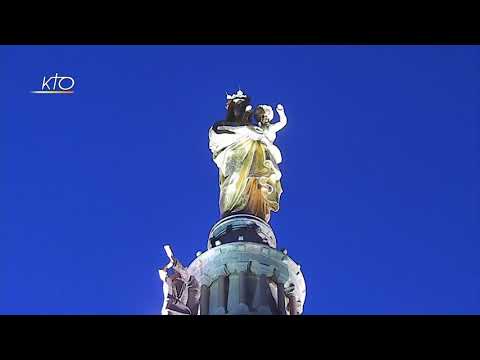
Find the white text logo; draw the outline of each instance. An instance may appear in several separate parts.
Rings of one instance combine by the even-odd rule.
[[[67,76],[59,76],[57,72],[55,75],[48,78],[44,76],[41,90],[31,91],[31,93],[40,94],[73,94],[74,92],[73,88],[75,84],[75,80],[71,77]]]

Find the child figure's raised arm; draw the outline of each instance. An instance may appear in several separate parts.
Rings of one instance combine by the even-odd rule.
[[[277,122],[273,124],[270,126],[270,130],[275,132],[275,133],[284,128],[287,124],[287,118],[285,113],[284,108],[282,104],[278,104],[276,108],[276,110],[279,116],[279,122]]]

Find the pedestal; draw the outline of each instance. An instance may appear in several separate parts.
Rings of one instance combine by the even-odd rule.
[[[199,255],[189,266],[188,270],[198,281],[200,285],[200,315],[296,315],[302,313],[306,294],[305,282],[299,266],[285,253],[276,249],[276,238],[270,226],[263,220],[251,215],[237,214],[223,219],[213,226],[208,240],[207,251]]]

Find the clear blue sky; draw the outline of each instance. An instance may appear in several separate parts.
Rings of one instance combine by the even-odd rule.
[[[276,139],[283,153],[283,188],[280,211],[271,220],[280,247],[286,247],[293,259],[301,264],[307,283],[306,314],[480,314],[479,141],[480,47],[461,46],[0,46],[0,222],[0,314],[160,314],[163,289],[156,270],[166,262],[162,245],[170,242],[179,258],[188,265],[197,250],[205,250],[209,229],[218,219],[218,173],[208,148],[208,127],[224,117],[225,91],[234,92],[239,86],[251,95],[254,104],[283,102],[290,122]],[[58,73],[76,78],[74,95],[35,95],[28,92],[40,89],[43,76]]]

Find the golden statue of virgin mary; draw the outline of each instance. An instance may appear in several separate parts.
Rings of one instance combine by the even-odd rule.
[[[277,131],[281,130],[288,122],[282,105],[278,104],[276,109],[279,115],[279,122],[272,124],[274,114],[272,108],[267,105],[258,105],[253,113],[249,97],[239,90],[235,95],[227,95],[227,119],[216,123],[209,129],[209,147],[213,155],[213,159],[219,169],[220,200],[219,204],[222,217],[238,213],[244,213],[254,215],[268,222],[270,218],[270,211],[279,211],[279,201],[282,190],[280,181],[281,173],[278,165],[282,160],[280,151],[274,143]],[[251,120],[253,114],[258,124],[252,124]]]

